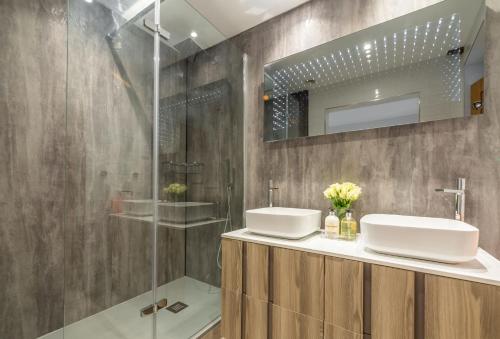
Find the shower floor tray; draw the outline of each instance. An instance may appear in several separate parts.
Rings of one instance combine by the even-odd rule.
[[[158,299],[167,298],[170,304],[179,301],[190,306],[177,313],[162,309],[158,314],[157,327],[158,339],[188,339],[220,316],[220,289],[186,276],[161,286],[158,289]],[[152,316],[141,318],[139,314],[141,309],[150,304],[152,300],[151,292],[147,292],[96,314],[38,338],[39,339],[139,339],[152,338]]]

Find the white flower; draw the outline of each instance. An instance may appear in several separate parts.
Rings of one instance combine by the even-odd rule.
[[[355,184],[350,182],[341,183],[335,183],[329,186],[323,193],[326,199],[330,200],[333,207],[349,207],[354,201],[358,200],[362,192],[361,188]]]

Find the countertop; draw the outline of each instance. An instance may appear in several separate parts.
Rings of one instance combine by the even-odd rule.
[[[364,247],[362,237],[355,241],[333,240],[324,238],[320,233],[315,233],[307,237],[297,240],[293,240],[270,237],[254,234],[245,229],[242,229],[222,234],[223,238],[245,241],[260,244],[332,256],[386,266],[458,279],[493,285],[500,286],[500,261],[482,249],[480,247],[474,260],[465,263],[455,264],[448,264],[416,259],[400,257],[377,253]]]

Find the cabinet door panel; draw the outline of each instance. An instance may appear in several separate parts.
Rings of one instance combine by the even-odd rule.
[[[267,339],[268,335],[268,309],[269,305],[267,302],[254,298],[244,295],[243,298],[243,307],[244,321],[243,338],[248,339]]]
[[[234,240],[226,239],[222,239],[222,266],[221,287],[229,291],[240,293],[242,293],[242,279],[243,275],[242,268],[242,242]]]
[[[426,275],[425,280],[425,339],[496,339],[500,337],[500,287],[495,286],[430,275]]]
[[[414,339],[415,275],[414,272],[398,269],[375,265],[372,265],[372,282],[371,291],[372,295],[371,326],[371,335],[373,339]]]
[[[357,333],[350,331],[346,330],[342,328],[331,324],[325,323],[325,334],[324,339],[363,339],[363,334]]]
[[[325,322],[352,332],[363,334],[363,263],[350,260],[332,257],[325,257]]]
[[[324,317],[324,257],[316,254],[285,249],[279,248],[272,248],[272,300],[274,304],[295,312],[311,316],[322,321]]]
[[[245,293],[250,297],[259,299],[263,301],[268,301],[269,293],[268,294],[269,272],[269,246],[250,243],[245,243],[245,263],[244,267],[245,271],[244,278],[245,276]]]
[[[272,339],[323,339],[323,322],[320,320],[282,308],[272,304],[272,319],[271,323],[272,331]]]
[[[232,339],[241,339],[242,310],[242,294],[223,289],[221,289],[222,304],[221,309],[221,334],[223,338]]]

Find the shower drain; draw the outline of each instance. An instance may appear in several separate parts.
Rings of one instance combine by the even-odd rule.
[[[178,302],[175,303],[168,307],[167,306],[167,310],[171,311],[173,313],[177,313],[188,307],[189,306],[183,303],[178,301]]]

